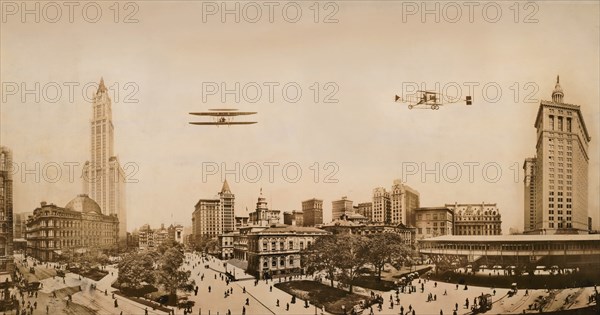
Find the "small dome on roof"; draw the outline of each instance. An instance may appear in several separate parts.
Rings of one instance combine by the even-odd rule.
[[[65,208],[74,211],[78,211],[84,213],[94,212],[99,214],[103,214],[102,213],[100,206],[92,199],[86,194],[81,194],[66,204]]]

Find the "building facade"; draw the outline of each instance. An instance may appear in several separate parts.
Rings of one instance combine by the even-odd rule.
[[[261,231],[268,227],[254,226],[245,226],[247,227],[240,228],[240,230],[234,233],[233,238],[234,258],[243,261],[247,262],[248,258],[248,235],[254,233]]]
[[[10,272],[14,269],[13,256],[13,240],[14,236],[13,231],[13,184],[12,177],[13,169],[12,152],[6,147],[0,145],[0,273],[6,272]]]
[[[221,234],[234,231],[235,227],[235,218],[234,214],[235,200],[235,195],[232,193],[226,180],[225,179],[218,199],[201,199],[196,203],[194,211],[192,215],[192,228],[195,242],[200,241],[203,237],[214,238]]]
[[[373,190],[372,210],[372,214],[371,221],[377,223],[385,223],[391,215],[391,203],[389,194],[384,187],[378,187]]]
[[[233,258],[234,256],[234,238],[237,233],[238,232],[231,232],[229,233],[225,233],[218,236],[219,245],[220,253],[220,259],[224,260],[228,260]]]
[[[158,248],[160,245],[165,244],[170,241],[174,241],[178,242],[183,243],[183,227],[180,225],[174,226],[172,225],[167,228],[162,223],[160,228],[154,229],[153,230],[149,224],[144,224],[139,228],[138,235],[138,242],[140,250],[152,250]]]
[[[589,162],[588,145],[591,140],[579,105],[568,104],[563,102],[564,94],[558,78],[550,101],[541,101],[534,126],[537,130],[536,159],[533,170],[535,205],[533,229],[530,225],[525,232],[530,233],[552,234],[559,233],[587,233],[588,203],[588,166]],[[527,214],[531,215],[531,211],[526,208]]]
[[[235,216],[235,231],[237,231],[241,228],[249,225],[249,216]]]
[[[229,185],[225,179],[221,192],[219,193],[220,205],[220,212],[222,216],[223,233],[227,233],[235,231],[235,195],[231,191]]]
[[[154,230],[152,229],[151,228],[149,224],[144,224],[144,225],[140,227],[138,234],[138,240],[139,248],[142,250],[146,250],[155,248],[154,235]]]
[[[84,176],[83,180],[84,192],[91,198],[99,204],[103,214],[110,215],[116,215],[119,219],[119,235],[122,240],[126,241],[127,225],[127,218],[125,198],[125,173],[119,162],[118,158],[114,154],[114,129],[112,117],[111,99],[102,78],[101,80],[98,89],[93,98],[93,113],[91,123],[91,160],[84,163]]]
[[[323,224],[323,200],[314,198],[312,199],[306,200],[302,202],[302,210],[304,218],[303,219],[303,224],[308,227]]]
[[[332,201],[332,220],[341,219],[342,215],[349,214],[354,212],[353,203],[354,202],[350,200],[345,196],[340,199],[341,200]]]
[[[437,261],[441,259],[448,261],[456,260],[461,262],[456,267],[463,267],[468,264],[475,266],[485,265],[489,268],[496,265],[518,269],[535,270],[537,266],[568,268],[576,268],[592,270],[597,270],[597,266],[600,259],[600,234],[576,235],[558,235],[498,235],[477,237],[448,235],[431,238],[421,241],[419,245],[419,252],[430,257]]]
[[[357,213],[367,218],[369,221],[372,220],[373,212],[373,203],[371,202],[365,202],[363,203],[359,203],[356,210]]]
[[[407,227],[402,224],[395,225],[377,224],[367,224],[344,220],[336,220],[330,223],[322,225],[320,228],[333,234],[339,234],[344,233],[358,235],[369,235],[385,233],[394,233],[400,235],[403,243],[411,247],[415,245],[416,237],[416,228]]]
[[[536,158],[526,158],[523,166],[524,174],[524,227],[523,231],[531,231],[535,230],[535,224],[537,220],[536,212],[535,179]]]
[[[390,194],[390,217],[386,219],[386,223],[391,224],[403,224],[409,226],[414,226],[416,221],[414,210],[420,206],[420,197],[418,192],[407,185],[402,183],[400,180],[394,180]]]
[[[56,261],[62,256],[68,257],[80,253],[111,247],[117,245],[119,238],[119,222],[116,214],[108,215],[103,214],[98,204],[87,195],[81,194],[69,202],[64,208],[42,202],[40,206],[33,211],[33,215],[27,220],[27,254],[42,261]]]
[[[418,240],[444,235],[453,235],[453,222],[454,222],[452,210],[447,207],[422,207],[415,209],[416,217],[416,236]]]
[[[284,224],[288,225],[303,226],[304,226],[303,221],[303,219],[304,215],[302,211],[297,211],[295,210],[291,212],[284,212],[283,216],[284,218]]]
[[[454,224],[453,229],[453,235],[501,235],[501,216],[496,204],[489,203],[471,204],[456,204],[446,204],[445,207],[449,208],[453,213]]]
[[[263,230],[247,234],[247,249],[248,267],[247,272],[255,276],[259,279],[264,279],[295,274],[303,274],[304,270],[301,263],[300,252],[315,242],[316,238],[330,234],[323,230],[312,227],[303,227],[280,225],[274,225]]]
[[[269,226],[273,224],[280,223],[280,215],[281,211],[277,210],[269,209],[266,200],[262,194],[262,188],[257,202],[255,211],[249,214],[249,221],[250,225],[259,226]]]
[[[14,227],[14,239],[23,239],[25,238],[26,228],[26,222],[29,216],[33,215],[33,213],[31,212],[23,212],[21,213],[17,213],[13,215]]]
[[[184,234],[184,230],[183,226],[179,224],[175,225],[171,224],[168,228],[168,234],[169,240],[175,242],[183,244],[185,235]]]

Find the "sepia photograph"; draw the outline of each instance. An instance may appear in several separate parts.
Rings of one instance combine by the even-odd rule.
[[[311,0],[140,0],[0,0],[0,315],[446,315],[511,314],[600,315],[600,2],[596,0],[493,0],[489,1]]]

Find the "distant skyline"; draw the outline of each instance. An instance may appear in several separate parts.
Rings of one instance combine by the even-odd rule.
[[[185,1],[174,7],[165,2],[139,2],[138,23],[126,24],[104,19],[97,23],[24,23],[10,17],[0,30],[0,73],[3,97],[0,112],[0,143],[12,149],[14,161],[31,169],[36,162],[51,173],[56,162],[64,173],[56,184],[44,179],[38,183],[28,174],[23,182],[21,169],[14,177],[14,212],[32,212],[42,200],[62,206],[82,192],[81,171],[90,151],[89,125],[93,105],[82,97],[84,84],[97,84],[102,76],[112,92],[115,149],[128,177],[138,181],[126,184],[128,231],[147,223],[154,227],[178,223],[189,226],[197,199],[214,197],[222,188],[221,174],[207,175],[203,167],[226,164],[229,169],[238,163],[250,173],[257,162],[265,173],[257,183],[226,176],[235,198],[236,216],[254,210],[261,187],[270,207],[284,211],[301,210],[301,202],[314,197],[324,200],[324,222],[331,220],[331,202],[345,196],[356,204],[371,201],[373,187],[391,188],[394,179],[406,179],[405,183],[420,192],[421,206],[442,206],[447,203],[496,203],[502,216],[504,234],[512,227],[523,231],[523,161],[535,153],[535,118],[540,100],[549,100],[558,74],[566,103],[580,105],[591,138],[589,168],[589,214],[596,229],[600,220],[599,177],[600,75],[600,27],[597,2],[540,2],[535,23],[515,23],[508,3],[500,2],[505,12],[500,22],[423,23],[412,16],[403,23],[401,2],[339,2],[338,23],[313,23],[306,3],[304,19],[296,24],[278,20],[273,23],[221,23],[217,20],[202,21],[202,2]],[[456,84],[465,97],[470,82],[475,82],[472,107],[456,103],[437,110],[408,110],[405,104],[393,103],[394,95],[420,85],[433,90],[437,82],[453,95]],[[256,125],[227,127],[191,126],[189,112],[224,107],[257,112]],[[232,95],[208,95],[202,91],[210,86],[233,88],[236,82],[248,88],[237,103]],[[32,95],[6,93],[8,86],[32,88],[37,81],[46,92],[37,103]],[[285,163],[298,163],[303,175],[296,183],[286,182],[280,171]],[[282,87],[295,81],[302,91],[299,102],[293,103],[280,94]],[[448,177],[436,181],[431,173],[422,180],[422,169],[407,175],[415,166],[433,169],[437,162]],[[280,163],[272,184],[266,174],[270,162]],[[249,102],[255,88],[254,81],[262,88],[262,97],[255,103]],[[268,99],[268,82],[277,82],[273,103]],[[64,172],[71,161],[77,174],[71,181]],[[73,102],[68,99],[68,82],[76,82]],[[55,82],[63,94],[59,101],[49,102],[54,95]],[[468,165],[476,167],[472,182],[467,178]],[[337,183],[323,182],[334,169]],[[502,176],[494,183],[495,167],[500,166]],[[318,183],[314,183],[315,163],[319,165]],[[501,95],[494,102],[494,87],[500,87]],[[488,164],[488,181],[480,172]],[[458,164],[463,177],[453,177]],[[327,94],[338,103],[324,103]],[[485,96],[482,86],[490,87]]]

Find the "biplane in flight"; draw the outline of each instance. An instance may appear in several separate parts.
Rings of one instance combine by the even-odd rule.
[[[256,121],[233,121],[235,116],[240,116],[253,115],[258,113],[256,112],[239,112],[238,109],[210,109],[206,112],[190,112],[189,115],[202,116],[208,116],[213,118],[213,121],[197,122],[189,122],[189,124],[196,125],[214,125],[218,126],[223,125],[243,125],[256,124]]]
[[[438,110],[441,106],[449,104],[457,103],[463,101],[468,105],[472,105],[472,97],[468,96],[464,99],[445,96],[440,93],[435,92],[431,91],[420,90],[415,94],[408,95],[403,97],[395,94],[395,102],[407,103],[409,109],[427,109]]]

